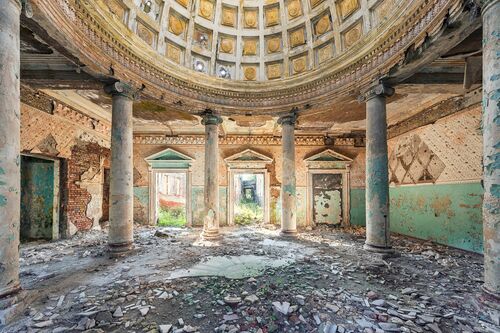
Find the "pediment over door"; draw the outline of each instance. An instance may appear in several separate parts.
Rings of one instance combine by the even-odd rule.
[[[307,167],[311,169],[344,169],[349,168],[353,160],[346,156],[336,152],[331,149],[327,149],[305,159],[304,160]]]
[[[171,148],[168,148],[152,155],[144,159],[149,164],[152,169],[159,169],[163,168],[176,169],[174,168],[182,169],[186,169],[190,167],[194,159],[186,155]]]
[[[258,169],[265,168],[267,164],[273,163],[273,159],[266,156],[251,149],[247,149],[239,153],[233,155],[224,159],[225,163],[227,164],[229,168],[239,168]]]

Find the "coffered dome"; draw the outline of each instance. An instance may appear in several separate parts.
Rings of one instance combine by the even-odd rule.
[[[383,76],[406,75],[401,69],[416,54],[438,40],[444,29],[464,12],[464,2],[459,0],[275,0],[264,1],[250,0],[33,0],[37,22],[60,43],[65,52],[70,53],[86,72],[103,80],[120,79],[142,88],[143,94],[173,108],[191,113],[210,108],[226,114],[243,113],[275,114],[293,109],[324,110],[331,107],[338,97],[355,96],[362,87]]]

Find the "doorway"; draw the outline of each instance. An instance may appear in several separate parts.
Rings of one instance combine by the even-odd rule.
[[[183,227],[188,224],[187,203],[187,176],[186,172],[158,172],[156,175],[156,217],[157,225],[167,227]]]
[[[59,238],[59,161],[43,157],[28,155],[21,155],[21,214],[20,237],[22,242],[41,240],[53,240]]]
[[[312,208],[313,212],[313,222],[317,224],[341,225],[343,221],[343,205],[342,201],[343,195],[343,191],[342,174],[338,173],[329,173],[325,174],[317,173],[312,175],[312,195],[313,203]]]
[[[265,191],[264,185],[265,181],[263,173],[235,173],[233,176],[233,189],[234,197],[232,198],[233,206],[232,212],[233,212],[232,220],[235,225],[243,225],[260,224],[264,223]]]

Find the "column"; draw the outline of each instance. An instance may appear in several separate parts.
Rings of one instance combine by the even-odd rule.
[[[294,131],[296,120],[296,114],[289,114],[278,119],[278,123],[282,126],[282,174],[281,197],[281,236],[296,236],[297,232],[296,225],[297,210],[296,203],[296,186],[295,163],[295,138]]]
[[[0,14],[0,144],[0,297],[11,294],[20,289],[19,274],[19,248],[20,226],[20,119],[20,24],[21,3],[17,0],[2,0]]]
[[[500,55],[500,0],[492,0],[483,2],[482,14],[483,24],[483,117],[482,121],[483,133],[483,183],[484,188],[483,211],[484,263],[484,287],[485,295],[494,300],[500,301],[500,225],[499,221],[500,211]]]
[[[222,118],[210,112],[208,112],[203,115],[202,124],[205,125],[205,164],[204,187],[204,223],[202,237],[206,239],[216,239],[220,237],[219,230],[219,164],[218,125],[222,122]]]
[[[110,219],[108,241],[110,252],[114,254],[119,254],[127,252],[133,248],[133,123],[132,119],[133,103],[136,91],[127,85],[121,82],[117,82],[113,84],[105,87],[105,91],[112,96],[111,162],[110,179],[110,200],[109,217]]]
[[[386,97],[391,96],[395,90],[383,84],[378,84],[370,89],[364,96],[366,103],[366,134],[367,138],[366,149],[366,239],[364,249],[374,252],[389,253],[393,252],[390,243],[389,202],[388,159],[387,134],[386,105]]]

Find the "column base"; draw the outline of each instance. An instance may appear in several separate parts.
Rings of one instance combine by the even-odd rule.
[[[19,283],[13,287],[5,288],[0,290],[0,299],[2,299],[10,297],[18,293],[21,289],[21,287]]]
[[[369,252],[380,254],[384,256],[384,258],[392,257],[396,257],[401,256],[391,247],[379,247],[375,246],[365,243],[363,247],[363,249]]]
[[[493,292],[489,290],[484,286],[482,286],[481,291],[482,289],[482,293],[479,298],[480,301],[487,306],[495,309],[500,310],[500,294],[498,293]]]
[[[134,247],[134,243],[132,242],[128,242],[124,243],[120,243],[108,244],[109,251],[111,256],[114,257],[119,257],[124,255],[130,252]]]
[[[214,240],[218,240],[222,238],[222,235],[220,234],[218,229],[213,230],[213,229],[211,230],[203,230],[201,234],[201,236],[203,239],[212,241]]]
[[[299,235],[298,234],[297,230],[281,230],[280,235],[282,237],[288,237],[295,238]]]
[[[28,296],[28,293],[20,289],[19,287],[16,291],[12,291],[11,293],[3,295],[0,299],[0,328],[2,325],[6,325],[12,322],[27,309],[34,299],[33,295]]]

